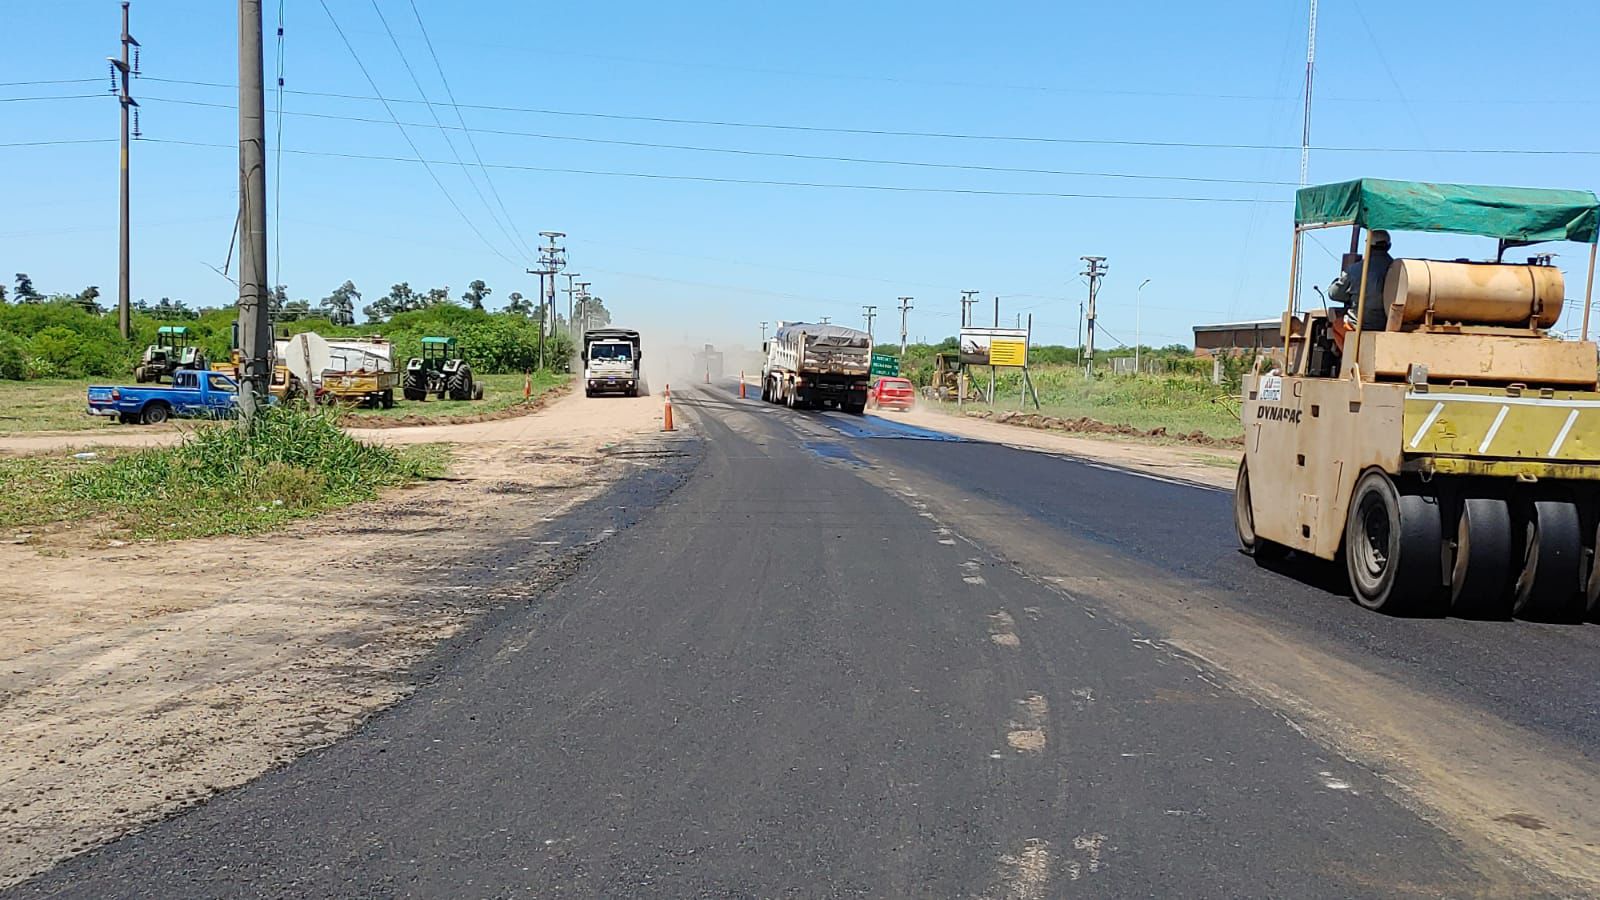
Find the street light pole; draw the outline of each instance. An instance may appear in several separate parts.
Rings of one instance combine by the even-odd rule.
[[[1147,278],[1141,282],[1136,290],[1136,310],[1135,375],[1140,373],[1140,352],[1141,341],[1140,334],[1142,299],[1142,289],[1150,283],[1151,279]]]

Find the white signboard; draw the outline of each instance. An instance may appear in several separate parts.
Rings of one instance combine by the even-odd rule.
[[[1262,378],[1258,395],[1258,399],[1263,402],[1281,402],[1282,388],[1282,378],[1278,375],[1267,375]]]

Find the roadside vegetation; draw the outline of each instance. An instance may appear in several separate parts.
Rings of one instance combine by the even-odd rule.
[[[1134,352],[1129,347],[1096,354],[1096,378],[1083,377],[1078,348],[1049,345],[1031,348],[1031,373],[1041,404],[1038,415],[1067,421],[1072,430],[1088,434],[1105,433],[1126,438],[1128,429],[1173,438],[1199,433],[1214,439],[1233,439],[1242,435],[1237,402],[1239,379],[1254,361],[1248,358],[1226,360],[1222,384],[1212,383],[1212,360],[1194,357],[1190,349],[1180,345],[1140,349],[1141,373],[1131,372]],[[908,345],[903,371],[920,389],[934,378],[936,353],[957,351],[957,339],[949,338],[938,344]],[[1001,413],[1018,410],[1023,383],[1018,370],[999,369],[996,374],[997,392],[996,404],[967,403],[965,409]],[[988,367],[969,367],[969,376],[986,391],[989,378]],[[876,352],[898,355],[899,346],[879,345]],[[1116,375],[1117,359],[1128,372]],[[1024,412],[1036,413],[1030,399]]]
[[[372,420],[396,420],[419,423],[454,417],[490,416],[521,406],[525,403],[524,395],[525,375],[519,374],[486,375],[476,379],[484,388],[484,399],[475,401],[438,400],[431,397],[425,401],[410,401],[398,400],[395,407],[388,409],[372,407],[348,407],[343,410],[345,424],[357,427]],[[526,403],[537,404],[546,393],[567,383],[571,376],[542,370],[533,373],[531,391]]]
[[[88,415],[86,411],[86,389],[91,379],[50,379],[31,381],[0,381],[0,435],[45,431],[70,430],[109,430],[117,427],[113,419]]]
[[[162,539],[257,532],[291,520],[377,497],[379,490],[442,474],[449,460],[446,449],[433,445],[395,449],[358,442],[342,431],[330,413],[294,407],[273,407],[262,413],[248,433],[233,422],[203,423],[174,447],[47,457],[0,458],[0,482],[8,486],[0,495],[0,519],[11,533],[53,530],[76,523],[89,523],[105,538]]]

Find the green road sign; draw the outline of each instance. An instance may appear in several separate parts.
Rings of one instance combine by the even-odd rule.
[[[873,376],[898,376],[900,372],[899,359],[895,356],[888,354],[873,353],[869,372]]]

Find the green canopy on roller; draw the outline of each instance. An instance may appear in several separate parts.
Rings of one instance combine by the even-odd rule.
[[[1468,234],[1519,242],[1566,241],[1595,244],[1600,233],[1600,202],[1591,191],[1482,186],[1369,179],[1302,188],[1296,194],[1296,226],[1358,225],[1370,229]]]

